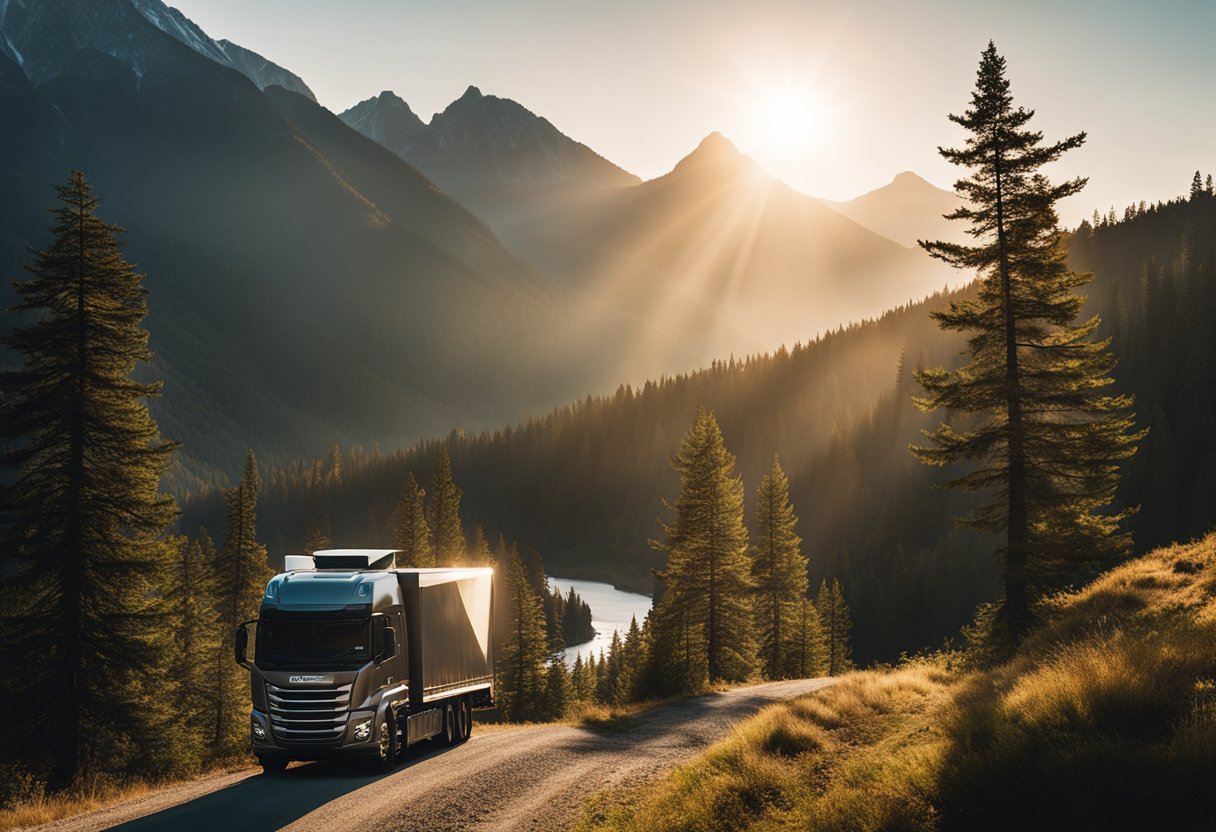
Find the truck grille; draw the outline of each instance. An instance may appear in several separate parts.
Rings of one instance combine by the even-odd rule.
[[[285,744],[302,744],[335,743],[341,740],[345,729],[350,702],[351,684],[330,688],[283,688],[267,683],[267,690],[272,730],[277,739]]]

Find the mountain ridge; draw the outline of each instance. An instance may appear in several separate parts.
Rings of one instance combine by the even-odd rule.
[[[965,231],[964,224],[943,219],[943,215],[951,212],[963,204],[964,200],[953,192],[938,188],[913,171],[901,171],[888,183],[849,200],[839,201],[822,200],[831,208],[879,234],[911,248],[917,248],[917,240],[944,240],[949,242],[964,243],[970,240]]]

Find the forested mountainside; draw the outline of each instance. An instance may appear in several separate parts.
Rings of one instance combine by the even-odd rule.
[[[716,413],[752,502],[760,476],[777,452],[788,474],[813,586],[826,577],[841,578],[854,616],[856,654],[860,660],[896,657],[899,652],[939,643],[972,617],[976,604],[997,595],[990,541],[953,523],[969,506],[966,496],[930,490],[951,473],[922,467],[906,450],[936,418],[914,408],[914,367],[955,362],[963,344],[937,328],[928,313],[956,295],[938,296],[786,351],[744,359],[729,359],[697,373],[675,376],[584,401],[491,434],[450,436],[390,455],[347,454],[339,482],[331,480],[327,495],[335,544],[368,546],[391,539],[389,519],[408,470],[425,484],[441,443],[450,449],[455,480],[464,491],[464,524],[538,548],[554,573],[605,580],[648,592],[661,558],[646,542],[659,534],[657,518],[668,516],[660,501],[675,496],[678,481],[668,462],[701,402]],[[1136,393],[1138,422],[1153,431],[1127,472],[1120,500],[1144,507],[1131,523],[1141,552],[1166,539],[1186,539],[1216,526],[1216,500],[1212,496],[1216,435],[1211,429],[1216,331],[1209,325],[1216,305],[1216,198],[1203,191],[1191,198],[1133,211],[1123,219],[1083,225],[1070,240],[1075,266],[1096,271],[1089,304],[1100,313],[1121,362],[1116,372],[1119,387]],[[262,531],[275,557],[299,547],[305,526],[310,465],[272,473],[262,503]],[[220,496],[210,493],[186,504],[186,528],[219,523]]]
[[[267,462],[323,453],[334,441],[397,445],[462,424],[480,430],[595,389],[612,389],[614,351],[576,328],[565,293],[504,250],[485,225],[404,162],[304,97],[272,86],[264,92],[238,71],[212,60],[154,25],[126,0],[47,0],[5,5],[0,23],[5,48],[0,56],[0,190],[0,305],[8,307],[29,246],[45,245],[54,188],[74,167],[83,170],[101,197],[100,217],[131,229],[126,254],[147,277],[154,365],[147,374],[165,380],[164,396],[150,405],[164,435],[184,443],[172,484],[178,489],[221,480],[236,471],[249,445]],[[602,332],[623,332],[606,320]]]

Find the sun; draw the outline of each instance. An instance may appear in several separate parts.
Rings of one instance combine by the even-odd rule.
[[[830,130],[830,113],[823,99],[808,79],[788,76],[776,78],[770,77],[764,82],[753,83],[742,114],[744,129],[739,132],[750,153],[774,175],[782,178],[795,177],[819,154]]]
[[[816,135],[820,127],[821,111],[815,98],[809,90],[789,85],[764,90],[758,94],[753,117],[755,130],[771,148],[791,150],[801,146],[805,147]]]

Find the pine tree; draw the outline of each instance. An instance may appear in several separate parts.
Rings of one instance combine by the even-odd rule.
[[[307,513],[303,547],[306,552],[310,553],[331,548],[332,544],[330,520],[328,505],[327,478],[323,473],[319,460],[314,466],[309,491],[309,504]]]
[[[146,292],[134,267],[123,259],[117,237],[125,230],[97,218],[98,199],[80,171],[56,189],[60,204],[53,210],[52,241],[45,250],[34,252],[28,279],[15,284],[18,302],[13,311],[29,315],[29,323],[15,327],[3,343],[21,359],[21,367],[0,372],[0,483],[0,520],[7,567],[0,582],[0,632],[9,705],[5,745],[48,750],[49,789],[62,789],[82,775],[146,766],[161,741],[165,704],[150,691],[167,659],[167,612],[154,584],[173,556],[164,532],[177,512],[173,500],[158,493],[160,477],[168,467],[175,443],[162,441],[143,400],[159,395],[160,385],[132,381],[136,364],[151,360],[147,332],[140,326],[147,314]]]
[[[340,485],[343,478],[343,459],[341,449],[339,445],[335,444],[332,448],[329,455],[325,475],[326,485]]]
[[[669,556],[663,575],[667,586],[654,611],[655,637],[651,652],[652,682],[662,692],[692,692],[700,689],[708,682],[746,680],[753,668],[755,652],[751,600],[750,564],[747,557],[747,531],[743,522],[743,486],[713,414],[701,407],[672,464],[681,475],[680,495],[674,504],[667,504],[676,516],[670,524],[661,524],[667,539],[651,543]]]
[[[427,518],[431,535],[431,549],[437,566],[451,566],[462,562],[465,556],[465,542],[460,513],[461,490],[455,484],[452,478],[450,459],[446,445],[440,447],[438,459],[431,483]]]
[[[957,370],[931,369],[916,374],[928,395],[916,402],[922,407],[980,416],[964,430],[944,423],[927,435],[933,446],[912,448],[920,460],[934,466],[979,459],[979,467],[951,481],[948,486],[994,493],[989,503],[961,522],[1005,534],[999,553],[1003,556],[1005,596],[1001,614],[1006,645],[1015,645],[1030,625],[1034,593],[1077,575],[1076,561],[1105,560],[1126,554],[1131,540],[1117,528],[1128,513],[1108,510],[1118,482],[1118,464],[1132,455],[1139,435],[1132,432],[1129,397],[1102,395],[1115,361],[1107,349],[1109,340],[1093,341],[1099,318],[1075,323],[1083,300],[1072,291],[1090,278],[1069,271],[1054,204],[1084,187],[1083,178],[1052,186],[1039,170],[1085,140],[1083,133],[1044,147],[1041,133],[1025,129],[1034,112],[1014,107],[1002,58],[990,42],[981,59],[971,110],[949,118],[970,132],[965,148],[940,150],[945,159],[971,169],[972,175],[955,186],[970,201],[948,217],[969,222],[975,246],[921,241],[931,256],[980,274],[979,300],[951,302],[948,310],[932,315],[943,329],[968,333],[969,364]]]
[[[770,469],[762,478],[757,494],[756,515],[751,552],[751,574],[755,589],[755,620],[760,642],[759,654],[763,672],[768,679],[792,678],[799,675],[797,656],[800,636],[795,625],[808,588],[807,559],[801,552],[801,540],[795,531],[797,520],[790,502],[788,480],[781,467],[778,458],[774,455]]]
[[[435,565],[431,545],[429,528],[424,507],[425,492],[418,484],[412,472],[407,471],[406,479],[401,498],[394,512],[395,544],[401,553],[399,565],[403,567],[431,567]]]
[[[793,652],[793,663],[794,675],[798,678],[811,678],[825,674],[830,666],[827,639],[820,616],[816,607],[809,598],[803,597],[799,602],[796,623],[797,640]]]
[[[464,561],[465,565],[472,566],[487,566],[493,561],[493,553],[480,523],[474,529],[473,535],[469,545],[469,552]]]
[[[573,688],[569,672],[566,667],[564,659],[560,654],[555,654],[549,661],[545,674],[545,709],[544,718],[550,720],[557,720],[565,716],[573,696]]]
[[[571,669],[572,696],[575,701],[586,701],[589,697],[589,693],[584,684],[584,666],[581,654],[576,656]]]
[[[843,589],[838,579],[833,579],[830,584],[826,581],[821,583],[815,605],[822,628],[823,640],[826,650],[826,670],[829,675],[836,676],[853,668],[849,635],[852,627],[848,606],[844,598]]]
[[[1193,176],[1190,189],[1190,200],[1197,200],[1204,192],[1204,183],[1200,171],[1196,170]]]
[[[511,721],[524,721],[537,719],[543,716],[541,705],[544,700],[544,673],[549,654],[542,602],[530,586],[522,563],[515,552],[508,552],[504,560],[499,562],[497,568],[503,575],[506,590],[504,599],[510,617],[509,626],[496,665],[500,678],[497,688],[504,718]]]
[[[215,603],[218,589],[217,556],[213,542],[204,528],[195,539],[178,538],[169,598],[173,612],[174,657],[170,676],[175,685],[176,754],[194,767],[210,758],[212,751],[211,736],[204,726],[215,725],[221,702],[217,661],[231,658],[231,644],[222,629]]]
[[[247,456],[241,483],[226,492],[227,516],[225,543],[218,562],[219,584],[219,612],[224,631],[230,635],[238,625],[257,618],[266,584],[274,574],[268,566],[266,548],[257,541],[256,503],[260,484],[256,461],[251,449]],[[248,673],[234,662],[230,650],[221,650],[218,661],[220,707],[217,711],[214,732],[215,752],[220,756],[241,752],[247,746]]]
[[[643,670],[646,664],[648,651],[647,633],[644,626],[639,626],[635,615],[632,619],[624,641],[624,646],[626,658],[624,672],[626,676],[627,683],[625,688],[627,701],[635,701],[642,697],[640,687],[642,680]]]

